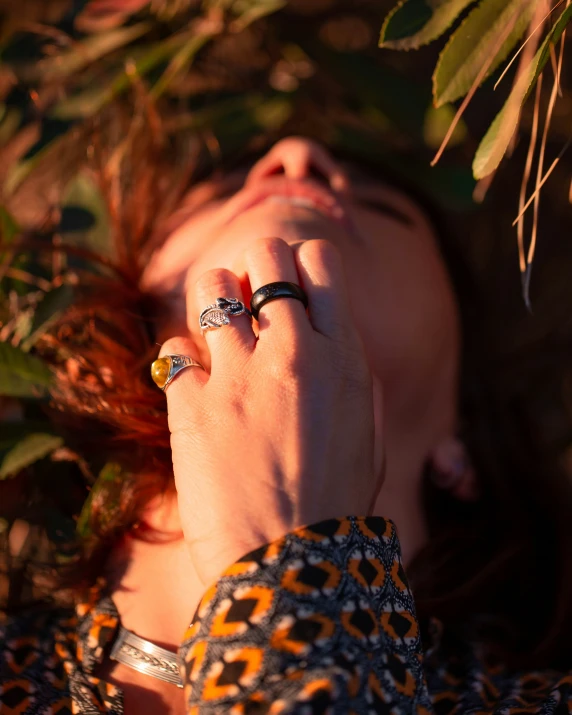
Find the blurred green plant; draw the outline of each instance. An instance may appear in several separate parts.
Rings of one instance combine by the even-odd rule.
[[[112,510],[117,509],[119,505],[116,498],[112,495],[117,489],[121,481],[122,469],[120,465],[111,462],[104,465],[90,490],[89,495],[83,506],[76,525],[76,532],[81,538],[86,539],[91,536],[90,519],[90,513],[93,501],[102,498],[108,502],[108,514],[111,515]]]

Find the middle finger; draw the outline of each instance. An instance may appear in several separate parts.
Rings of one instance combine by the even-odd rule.
[[[273,282],[284,281],[300,285],[294,254],[291,247],[281,238],[269,238],[259,239],[246,249],[244,259],[251,287],[253,293],[263,286]],[[260,310],[258,317],[259,338],[263,338],[265,332],[272,326],[272,333],[294,330],[301,330],[311,329],[305,307],[300,300],[293,298],[279,298],[264,304]]]

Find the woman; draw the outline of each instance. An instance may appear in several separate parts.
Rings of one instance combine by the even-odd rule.
[[[449,630],[425,611],[418,620],[405,572],[410,565],[423,585],[422,555],[435,543],[424,503],[425,475],[467,516],[488,487],[477,476],[459,435],[459,387],[461,335],[458,305],[432,223],[412,200],[348,164],[340,164],[315,142],[293,137],[280,141],[253,166],[198,186],[144,270],[141,286],[163,305],[157,337],[162,356],[185,355],[197,363],[181,371],[165,388],[176,489],[149,500],[135,529],[116,542],[102,572],[106,585],[77,607],[77,617],[61,611],[13,619],[4,627],[0,712],[252,713],[571,712],[570,675],[553,669],[516,669],[499,660],[499,646],[535,640],[535,628],[514,638],[478,639],[483,614],[507,615],[502,595],[475,609],[470,598],[482,593],[477,572],[456,628]],[[263,304],[255,321],[244,311],[203,332],[198,319],[220,297],[248,304],[258,288],[282,281],[301,286],[308,298],[307,313],[300,299],[284,298]],[[182,692],[173,681],[173,654],[179,650]],[[513,579],[511,596],[516,623],[519,610],[519,581]],[[505,570],[519,563],[516,549]],[[458,580],[471,583],[460,566]]]

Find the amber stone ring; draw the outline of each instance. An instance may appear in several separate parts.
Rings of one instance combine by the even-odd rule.
[[[182,355],[167,355],[155,360],[151,366],[151,376],[156,385],[164,391],[176,376],[180,372],[186,368],[194,366],[204,369],[202,365],[188,356]]]

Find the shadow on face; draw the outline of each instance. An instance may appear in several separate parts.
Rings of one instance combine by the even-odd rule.
[[[202,308],[193,299],[194,283],[203,272],[215,268],[228,268],[240,277],[246,303],[259,286],[250,284],[242,256],[245,248],[255,239],[276,235],[292,245],[318,238],[330,241],[342,253],[352,311],[374,375],[382,389],[384,432],[390,442],[408,442],[425,458],[438,440],[455,431],[457,380],[460,342],[457,305],[432,225],[420,207],[408,196],[366,173],[358,165],[336,161],[323,147],[305,138],[291,137],[278,142],[252,167],[235,170],[197,185],[188,195],[165,242],[156,250],[143,276],[144,287],[168,301],[171,313],[160,330],[160,339],[190,333],[202,364],[210,364],[207,346],[200,332],[197,318]]]

